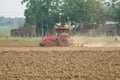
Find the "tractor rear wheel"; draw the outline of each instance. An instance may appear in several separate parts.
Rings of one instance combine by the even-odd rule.
[[[50,41],[47,41],[45,44],[46,47],[52,47],[53,45],[54,44]]]
[[[59,40],[59,45],[62,46],[66,47],[70,45],[69,44],[68,39],[64,38],[63,38]]]

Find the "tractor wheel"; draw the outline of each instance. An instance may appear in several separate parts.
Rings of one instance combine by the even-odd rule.
[[[59,42],[57,41],[56,40],[53,44],[55,45],[53,46],[59,46]]]
[[[46,46],[44,44],[41,43],[39,44],[41,47]]]
[[[54,44],[50,41],[47,41],[45,44],[46,47],[52,47],[53,45]]]
[[[70,45],[69,44],[68,39],[64,38],[63,38],[59,40],[59,45],[62,46],[66,47]]]

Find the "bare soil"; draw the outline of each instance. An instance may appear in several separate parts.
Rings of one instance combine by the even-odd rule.
[[[8,45],[5,43],[0,43],[0,80],[120,80],[120,48],[118,47],[50,47],[52,48],[46,47],[43,48],[38,46],[37,43],[27,44],[29,43],[8,43]]]

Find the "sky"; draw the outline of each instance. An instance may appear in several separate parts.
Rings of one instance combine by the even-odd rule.
[[[21,2],[23,0],[0,0],[0,16],[7,17],[13,17],[11,18],[18,17],[24,17],[24,11],[26,7],[24,6],[26,5],[22,5]]]

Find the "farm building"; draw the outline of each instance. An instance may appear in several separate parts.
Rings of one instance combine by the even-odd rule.
[[[11,32],[11,36],[14,37],[31,37],[35,36],[36,32],[35,28],[31,27],[21,27],[17,29],[12,29]]]
[[[80,34],[81,35],[96,36],[104,35],[109,36],[116,36],[117,34],[117,23],[113,22],[107,22],[104,24],[100,24],[95,26],[92,24],[84,24],[81,26],[82,25],[78,25],[78,26],[74,28],[74,34],[76,35]]]
[[[103,33],[106,35],[110,36],[114,36],[117,35],[117,28],[116,24],[111,24],[113,23],[109,24],[104,24],[99,26],[98,28],[98,32]]]

